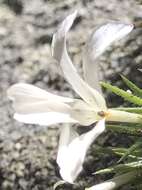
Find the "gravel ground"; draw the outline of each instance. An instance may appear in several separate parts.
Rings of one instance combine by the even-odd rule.
[[[58,69],[55,64],[51,56],[50,47],[52,36],[61,20],[67,15],[75,9],[80,10],[75,23],[69,35],[69,51],[76,66],[82,74],[81,65],[81,50],[92,29],[100,24],[109,20],[118,20],[132,22],[138,24],[142,17],[142,8],[141,1],[131,0],[101,0],[79,0],[81,1],[73,0],[29,0],[3,0],[0,4],[0,101],[0,189],[5,190],[40,190],[53,189],[53,185],[60,179],[58,168],[56,162],[56,155],[58,144],[58,128],[42,128],[38,126],[24,125],[13,120],[12,115],[13,111],[9,102],[6,96],[6,91],[9,86],[17,82],[26,82],[31,83],[55,93],[70,96],[75,95],[70,86],[58,73]],[[142,87],[140,78],[141,74],[136,68],[142,68],[141,63],[142,58],[141,54],[142,46],[142,31],[140,27],[136,27],[136,29],[125,39],[117,43],[106,52],[100,61],[102,78],[121,87],[122,85],[119,74],[123,74],[128,77]],[[84,167],[85,169],[77,180],[75,185],[63,185],[61,189],[84,189],[84,187],[92,185],[104,179],[99,176],[93,176],[92,173],[98,168],[104,167],[116,160],[112,156],[101,158],[95,156],[95,146],[93,145],[88,154]],[[98,143],[103,145],[107,142],[108,145],[116,146],[117,144],[121,145],[126,142],[126,138],[122,135],[118,139],[116,134],[109,134],[98,140]],[[108,104],[113,106],[124,103],[120,98],[116,100],[116,96],[107,94]],[[128,186],[126,189],[130,189]]]

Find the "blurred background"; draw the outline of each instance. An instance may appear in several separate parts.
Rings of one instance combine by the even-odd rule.
[[[81,53],[86,40],[89,36],[94,28],[103,23],[112,20],[119,20],[123,22],[127,22],[134,23],[136,27],[131,34],[108,49],[108,50],[100,59],[100,73],[103,80],[127,89],[122,83],[119,74],[123,74],[142,88],[141,77],[142,73],[136,69],[142,68],[142,57],[141,53],[142,49],[142,1],[140,0],[29,0],[1,0],[0,3],[0,189],[5,190],[39,190],[52,189],[54,183],[61,179],[56,164],[56,155],[58,144],[58,128],[42,128],[38,126],[24,125],[13,120],[12,116],[13,112],[11,105],[6,96],[6,91],[9,86],[17,82],[27,82],[48,90],[54,93],[71,97],[75,95],[70,86],[58,72],[58,70],[51,56],[51,52],[50,47],[53,33],[56,31],[58,25],[65,17],[76,9],[78,10],[78,15],[73,27],[69,34],[68,41],[70,54],[75,65],[82,75],[82,66]],[[93,176],[92,173],[97,169],[108,165],[115,161],[115,158],[110,157],[102,158],[95,156],[94,144],[89,152],[84,166],[84,170],[78,179],[76,185],[63,186],[61,189],[84,189],[84,187],[93,185],[104,179],[98,176]],[[97,142],[103,145],[107,142],[107,145],[115,146],[118,142],[119,145],[128,144],[131,139],[126,139],[125,135],[118,136],[114,134],[109,133]],[[107,102],[109,106],[123,105],[123,100],[111,94],[106,93]]]

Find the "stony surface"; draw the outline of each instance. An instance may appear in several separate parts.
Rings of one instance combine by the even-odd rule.
[[[111,81],[112,84],[121,85],[119,73],[123,74],[141,86],[141,73],[136,69],[141,67],[142,55],[141,57],[142,43],[142,31],[138,24],[142,17],[142,8],[141,1],[131,0],[119,1],[121,0],[109,0],[105,1],[95,0],[97,1],[89,0],[54,0],[50,1],[46,0],[11,0],[3,0],[0,5],[0,101],[0,189],[5,190],[38,190],[53,189],[53,185],[60,179],[58,168],[56,164],[56,155],[58,143],[58,128],[42,128],[38,126],[24,125],[13,120],[12,115],[13,112],[10,104],[6,96],[6,91],[9,86],[17,82],[26,82],[31,83],[55,93],[70,96],[75,95],[70,87],[58,73],[58,69],[54,63],[54,61],[51,57],[50,46],[53,33],[63,18],[75,9],[79,10],[78,16],[69,36],[69,50],[74,62],[81,73],[81,50],[86,40],[93,28],[104,22],[115,19],[123,21],[134,22],[137,26],[133,33],[123,40],[117,43],[107,51],[100,60],[102,75],[105,80]],[[112,156],[100,158],[95,156],[94,150],[95,146],[93,145],[89,152],[84,166],[84,170],[78,179],[76,185],[63,185],[61,189],[84,189],[84,187],[92,185],[102,180],[101,176],[93,176],[92,173],[98,168],[109,165],[116,159]],[[100,139],[99,143],[104,144],[107,140],[107,144],[115,146],[115,135],[110,134],[105,137],[103,141]],[[117,101],[115,96],[109,95],[108,100],[109,104],[114,106],[123,103],[121,99]],[[121,136],[117,141],[119,145],[125,141],[125,136]]]

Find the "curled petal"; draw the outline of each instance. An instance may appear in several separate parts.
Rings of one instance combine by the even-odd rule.
[[[88,84],[84,82],[80,76],[78,74],[74,66],[73,65],[71,60],[68,54],[66,46],[66,35],[72,25],[77,13],[75,11],[74,13],[70,15],[64,20],[59,28],[55,34],[54,33],[52,44],[52,54],[55,59],[59,62],[64,75],[68,81],[72,86],[76,93],[80,95],[80,97],[84,99],[84,101],[85,101],[92,106],[99,107],[102,109],[104,109],[106,108],[105,101],[101,94],[97,91],[96,90],[91,88]]]
[[[58,165],[60,166],[64,164],[63,159],[64,156],[63,155],[66,151],[67,147],[72,140],[79,136],[77,132],[72,128],[73,127],[69,125],[66,125],[62,126],[60,130],[61,130],[59,142],[59,146],[58,150],[57,161]]]
[[[103,25],[93,33],[86,44],[86,45],[83,52],[83,61],[84,75],[85,79],[89,85],[96,89],[98,89],[100,92],[99,80],[98,72],[99,68],[98,61],[96,60],[106,49],[109,46],[114,42],[122,38],[132,31],[133,27],[133,25],[131,24],[126,24],[118,22],[112,22]]]
[[[51,48],[52,52],[52,56],[58,61],[60,61],[63,53],[63,51],[65,44],[66,39],[65,38],[67,33],[70,29],[77,15],[77,11],[74,11],[73,13],[66,17],[66,18],[62,23],[60,27],[59,27],[57,31],[53,36]]]
[[[104,119],[102,120],[100,120],[94,128],[88,132],[80,136],[74,131],[73,127],[69,126],[64,126],[62,129],[60,139],[58,154],[57,158],[57,162],[60,168],[60,173],[63,179],[68,182],[71,183],[75,180],[81,171],[82,169],[82,165],[84,161],[87,151],[92,142],[105,130],[105,123]]]

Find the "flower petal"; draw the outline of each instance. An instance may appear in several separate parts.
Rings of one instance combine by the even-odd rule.
[[[70,116],[72,110],[70,106],[66,103],[73,102],[73,99],[61,97],[56,95],[54,95],[39,88],[32,85],[26,84],[16,84],[14,85],[8,89],[8,97],[13,100],[13,105],[16,112],[14,116],[15,119],[22,122],[27,123],[39,124],[44,125],[49,125],[51,124],[63,122],[63,123],[70,122],[77,122]],[[65,104],[64,101],[66,102]]]
[[[14,119],[15,119],[20,122],[22,122],[28,124],[36,124],[48,126],[49,125],[60,123],[76,123],[76,121],[70,117],[70,115],[65,113],[51,112],[48,112],[44,113],[37,113],[23,114],[15,113],[14,115]]]
[[[73,88],[76,92],[78,94],[88,103],[92,106],[99,107],[103,109],[106,108],[105,101],[101,94],[97,91],[88,86],[87,82],[86,84],[78,74],[74,66],[73,65],[71,60],[68,54],[66,47],[66,35],[69,30],[71,27],[76,16],[77,12],[75,11],[74,13],[70,15],[64,20],[56,33],[54,34],[52,44],[52,54],[55,59],[59,62],[64,75]]]
[[[78,135],[71,126],[65,126],[63,127],[61,132],[60,141],[57,159],[57,162],[60,168],[60,173],[63,179],[68,182],[71,183],[75,180],[81,171],[82,169],[82,165],[84,161],[87,151],[92,142],[105,130],[105,121],[104,119],[100,121],[99,121],[95,127],[93,129],[86,133],[80,136],[78,136]]]
[[[103,118],[101,116],[100,117],[98,113],[100,110],[100,108],[95,108],[95,109],[91,106],[89,105],[85,102],[81,100],[75,99],[74,98],[74,102],[68,104],[72,107],[71,116],[71,117],[78,121],[79,121],[80,124],[86,126],[90,125]]]
[[[77,15],[77,11],[74,11],[73,13],[66,17],[66,18],[61,24],[57,31],[53,36],[51,47],[52,52],[52,56],[58,61],[60,62],[62,55],[65,44],[66,38],[65,40],[67,32],[69,31]]]
[[[45,100],[49,100],[49,99],[53,101],[70,102],[72,102],[72,99],[56,95],[53,94],[48,92],[33,85],[24,83],[18,83],[13,85],[8,89],[7,94],[10,99],[15,100],[15,99],[18,100],[20,98],[21,101],[23,97],[24,102],[26,97],[26,102],[30,102],[30,103],[35,101],[36,100],[40,100],[38,101],[43,100],[41,101]]]
[[[69,102],[73,102],[73,99],[69,98],[67,98],[55,95],[50,93],[35,86],[28,84],[20,83],[12,86],[8,89],[7,94],[10,99],[13,100],[13,104],[16,111],[17,112],[25,114],[26,113],[43,112],[52,111],[57,112],[61,112],[65,113],[69,111],[70,107],[70,106],[65,103]]]
[[[56,119],[55,123],[59,123],[57,121],[63,122],[63,123],[70,122],[78,122],[83,125],[89,125],[100,119],[98,116],[97,111],[91,110],[89,105],[84,102],[85,101],[75,99],[67,98],[55,95],[50,93],[35,86],[28,84],[20,83],[12,86],[8,89],[8,97],[13,100],[13,106],[16,112],[15,116],[13,117],[19,121],[26,123],[42,124],[51,123],[50,118],[48,118],[43,119],[51,114],[51,119],[53,114],[53,112],[55,116],[56,114],[58,119]],[[64,115],[65,120],[66,121],[62,120]],[[61,116],[61,120],[60,121],[59,116]],[[48,112],[52,112],[52,114],[51,113]],[[84,115],[84,117],[81,116]],[[42,122],[41,120],[42,117]],[[48,120],[49,119],[49,123]]]
[[[93,33],[86,44],[86,45],[83,52],[83,63],[84,73],[85,79],[90,86],[100,91],[101,92],[100,86],[98,85],[99,83],[99,78],[98,74],[99,68],[98,61],[96,60],[106,49],[109,46],[114,42],[122,38],[132,31],[133,27],[133,25],[131,24],[126,24],[118,22],[112,22],[103,25]]]
[[[60,166],[64,164],[63,159],[64,155],[63,157],[64,152],[66,155],[66,150],[69,143],[75,138],[79,136],[77,132],[71,128],[73,127],[69,125],[64,125],[59,129],[61,130],[59,142],[59,146],[58,150],[57,161],[58,165]]]

